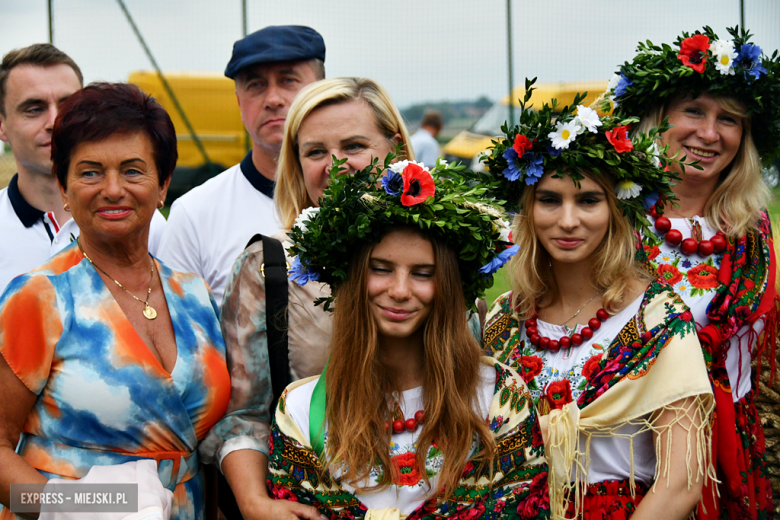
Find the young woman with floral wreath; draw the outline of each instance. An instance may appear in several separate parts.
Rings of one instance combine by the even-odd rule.
[[[656,131],[629,140],[626,128],[637,119],[603,117],[585,106],[565,107],[554,120],[557,107],[545,105],[537,112],[523,106],[520,125],[505,129],[506,137],[498,140],[488,161],[489,170],[519,203],[513,234],[520,251],[508,264],[512,291],[501,296],[488,312],[483,343],[487,354],[521,371],[538,406],[550,471],[550,498],[554,517],[595,519],[687,518],[698,502],[709,469],[709,415],[714,402],[689,309],[669,287],[655,280],[635,262],[635,234],[633,226],[646,227],[645,205],[660,194],[671,198],[671,181],[657,164]],[[533,82],[527,82],[527,103]],[[683,378],[685,384],[670,384]]]
[[[292,253],[297,255],[293,277],[297,280],[319,279],[332,287],[332,296],[324,301],[326,308],[335,303],[329,361],[322,375],[291,383],[279,401],[271,437],[269,486],[273,497],[316,507],[326,518],[409,519],[457,518],[461,519],[548,518],[547,473],[539,424],[526,386],[517,372],[481,355],[478,344],[469,331],[465,312],[492,282],[492,275],[517,249],[506,242],[509,232],[499,205],[481,200],[485,188],[469,188],[456,169],[440,164],[432,171],[417,163],[405,161],[390,165],[386,173],[375,164],[351,175],[340,175],[337,161],[320,207],[291,230]]]
[[[671,47],[640,44],[633,60],[624,64],[607,92],[607,101],[615,105],[616,113],[641,115],[640,132],[657,125],[666,117],[673,127],[661,135],[671,153],[697,161],[697,166],[678,170],[682,179],[674,188],[675,204],[663,198],[651,209],[654,234],[644,234],[643,243],[648,261],[692,309],[716,398],[713,452],[719,481],[718,491],[705,490],[701,518],[764,518],[773,514],[771,488],[767,479],[764,434],[754,401],[755,394],[750,365],[766,346],[773,374],[777,320],[775,278],[777,270],[769,218],[765,210],[770,194],[761,174],[761,159],[768,164],[780,153],[780,60],[776,51],[771,58],[762,55],[761,48],[749,42],[750,34],[729,28],[729,39],[721,39],[707,26],[702,32],[682,35]]]

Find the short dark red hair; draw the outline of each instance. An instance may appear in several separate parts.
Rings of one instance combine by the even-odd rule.
[[[101,141],[115,134],[127,134],[144,133],[151,140],[160,187],[171,176],[178,158],[175,128],[167,112],[154,98],[143,93],[137,86],[123,83],[93,83],[67,98],[62,104],[54,124],[52,136],[52,152],[53,172],[63,187],[67,189],[67,175],[72,152],[80,143]]]

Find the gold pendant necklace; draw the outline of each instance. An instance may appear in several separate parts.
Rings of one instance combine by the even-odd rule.
[[[100,271],[108,277],[118,286],[139,302],[143,303],[144,307],[142,312],[145,318],[149,320],[154,320],[157,316],[157,311],[147,303],[152,289],[154,277],[154,263],[150,257],[151,269],[150,284],[147,293],[146,300],[144,301],[134,295],[119,282],[110,275],[104,270],[93,262],[86,253],[82,247],[78,238],[77,240],[77,244],[81,252],[91,265]]]

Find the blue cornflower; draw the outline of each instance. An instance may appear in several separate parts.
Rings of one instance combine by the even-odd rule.
[[[547,153],[552,157],[557,157],[561,154],[562,150],[561,149],[557,149],[551,146],[547,148]]]
[[[536,183],[544,173],[543,163],[544,161],[542,155],[538,153],[526,152],[522,158],[527,162],[525,183],[530,186]]]
[[[633,82],[626,77],[622,72],[620,79],[617,85],[614,90],[615,97],[620,97],[625,95],[627,87],[633,85]]]
[[[747,43],[741,46],[737,60],[737,67],[742,69],[744,71],[745,79],[748,79],[748,75],[752,76],[755,79],[759,79],[760,76],[767,73],[767,69],[761,65],[761,61],[760,57],[763,50],[758,46],[753,44]]]
[[[381,178],[382,184],[385,190],[389,195],[396,196],[400,195],[401,191],[403,187],[403,179],[402,175],[392,171],[388,170],[388,174]]]
[[[297,283],[298,285],[303,286],[310,281],[315,281],[319,280],[319,274],[314,271],[310,271],[303,266],[298,256],[296,256],[288,272],[288,277]]]
[[[660,197],[659,193],[655,191],[649,193],[644,197],[643,201],[643,205],[646,210],[648,210],[655,205],[658,201]]]
[[[507,261],[519,251],[519,245],[514,245],[499,253],[484,266],[479,269],[478,271],[487,275],[491,275],[498,271]]]
[[[510,147],[503,153],[503,157],[507,160],[508,166],[502,173],[508,180],[513,181],[517,181],[522,173],[518,164],[519,157],[517,153],[514,148]]]
[[[684,259],[682,262],[682,266],[687,269],[691,268],[692,264],[691,263],[688,259]]]

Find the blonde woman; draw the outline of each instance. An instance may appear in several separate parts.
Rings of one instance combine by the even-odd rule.
[[[754,389],[751,363],[766,347],[772,360],[777,327],[775,279],[777,269],[769,220],[765,210],[770,194],[761,174],[761,159],[769,163],[778,152],[780,111],[780,58],[763,57],[760,47],[749,42],[749,34],[730,29],[729,39],[721,39],[708,28],[691,35],[684,33],[673,46],[667,46],[660,52],[641,46],[633,61],[624,65],[614,87],[606,93],[620,114],[634,113],[642,117],[640,131],[657,125],[666,117],[673,128],[663,133],[662,143],[669,146],[667,154],[685,156],[699,165],[679,170],[681,181],[674,187],[676,206],[661,198],[651,210],[654,234],[645,234],[643,244],[648,261],[660,276],[665,279],[692,309],[717,401],[714,453],[717,459],[719,490],[705,489],[705,506],[700,513],[701,518],[761,518],[773,512],[771,490],[766,474],[764,431],[754,403]]]
[[[201,451],[205,459],[219,464],[236,497],[238,505],[245,519],[273,519],[290,517],[315,518],[319,516],[313,509],[289,502],[275,502],[268,498],[266,483],[271,405],[275,400],[269,367],[268,324],[287,331],[290,381],[321,373],[326,359],[326,349],[330,341],[332,316],[313,302],[330,296],[329,287],[313,280],[304,286],[290,281],[288,288],[287,323],[279,325],[279,315],[267,316],[265,256],[263,242],[256,242],[246,249],[236,260],[222,307],[221,324],[227,347],[232,386],[228,413],[212,430]],[[313,83],[300,91],[288,113],[277,175],[277,184],[274,198],[284,229],[291,229],[299,215],[305,220],[307,208],[317,207],[327,185],[333,156],[345,160],[343,166],[351,172],[362,169],[375,158],[383,158],[399,145],[411,155],[407,132],[399,112],[384,89],[372,80],[357,78],[336,78]],[[286,247],[290,244],[284,231],[274,236]]]
[[[642,227],[646,195],[656,193],[671,197],[670,180],[653,162],[653,135],[629,140],[626,121],[602,116],[584,106],[565,108],[553,123],[552,108],[546,105],[538,112],[523,108],[520,125],[511,129],[506,139],[500,139],[487,164],[519,206],[513,233],[520,252],[509,264],[512,291],[500,297],[488,313],[484,339],[485,353],[519,370],[527,383],[540,414],[550,472],[550,497],[553,517],[582,517],[588,520],[623,519],[686,519],[699,502],[707,471],[708,416],[712,407],[712,393],[689,309],[668,287],[654,280],[634,262],[635,245],[633,224]]]

